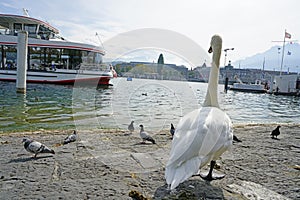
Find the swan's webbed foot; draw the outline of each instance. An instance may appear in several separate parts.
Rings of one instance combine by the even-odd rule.
[[[203,179],[207,181],[210,181],[222,179],[225,177],[225,174],[220,175],[216,175],[210,174],[206,175],[206,176],[202,174],[199,174],[199,176]]]
[[[225,174],[214,174],[212,173],[215,165],[216,163],[216,161],[211,161],[210,165],[210,169],[208,174],[206,176],[202,174],[199,174],[200,177],[205,180],[208,181],[223,179],[225,176]]]

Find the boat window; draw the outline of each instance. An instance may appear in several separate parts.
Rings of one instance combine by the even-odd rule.
[[[32,34],[36,33],[37,27],[37,25],[35,24],[25,24],[24,29],[26,31],[30,34]]]
[[[22,24],[20,23],[14,23],[14,30],[18,31],[21,30],[22,30]]]
[[[17,32],[21,30],[22,30],[22,24],[20,23],[14,23],[14,27],[12,28],[14,28],[13,33],[15,35],[17,35]]]
[[[300,79],[298,78],[296,82],[296,89],[300,90]]]
[[[16,46],[9,46],[1,45],[1,50],[0,48],[1,54],[1,66],[0,64],[1,69],[16,69],[17,57],[17,50]]]
[[[47,48],[49,47],[34,47],[30,46],[28,49],[28,69],[41,71],[55,69],[71,69],[76,70],[80,69],[83,70],[107,70],[107,66],[103,66],[104,68],[102,69],[102,59],[102,55],[98,53],[88,51],[73,49]],[[14,45],[0,45],[0,69],[16,69],[17,57],[17,47]]]

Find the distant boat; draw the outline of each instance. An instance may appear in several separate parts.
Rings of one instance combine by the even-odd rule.
[[[263,82],[261,80],[257,80],[256,79],[255,84],[246,84],[241,81],[238,77],[235,77],[235,78],[238,82],[239,83],[234,83],[232,87],[231,85],[229,88],[231,90],[244,92],[261,93],[266,93],[267,91],[266,85],[261,83]]]
[[[103,64],[102,59],[105,53],[102,47],[81,43],[70,42],[59,36],[59,32],[57,29],[46,22],[27,16],[23,16],[7,14],[0,14],[0,54],[2,55],[0,59],[0,81],[16,81],[17,55],[17,47],[18,31],[24,30],[28,32],[28,45],[27,82],[34,83],[72,84],[76,82],[82,82],[90,84],[109,85],[110,78],[111,79],[117,75],[111,65],[107,65]]]
[[[273,86],[273,91],[270,91],[270,93],[277,95],[283,95],[296,96],[300,96],[300,76],[298,75],[278,75],[280,76],[275,76]]]

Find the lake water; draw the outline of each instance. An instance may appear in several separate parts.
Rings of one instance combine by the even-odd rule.
[[[107,88],[81,87],[65,86],[56,85],[28,84],[26,95],[15,93],[15,83],[0,82],[0,131],[4,132],[47,129],[66,129],[73,128],[82,129],[105,128],[117,128],[126,129],[131,120],[135,120],[135,126],[142,124],[149,130],[156,131],[168,128],[170,123],[177,124],[180,118],[185,114],[201,106],[206,93],[207,84],[203,83],[133,79],[133,81],[128,81],[123,78],[118,78],[111,81],[114,85]],[[278,96],[266,94],[245,93],[230,91],[224,93],[224,86],[219,84],[219,103],[221,108],[227,112],[234,124],[247,123],[300,123],[300,97]]]

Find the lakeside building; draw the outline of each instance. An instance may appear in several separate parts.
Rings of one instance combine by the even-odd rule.
[[[258,80],[262,80],[266,82],[272,82],[273,77],[280,75],[280,71],[265,70],[259,69],[246,69],[234,68],[234,67],[230,62],[227,66],[220,68],[219,81],[219,83],[224,84],[226,77],[228,78],[229,85],[234,83],[237,82],[237,78],[238,78],[244,83],[249,84],[253,84]],[[198,67],[193,70],[195,75],[194,79],[199,81],[200,82],[208,82],[210,70],[210,67],[207,67],[204,63],[202,66]],[[298,74],[292,72],[290,73],[286,72],[282,72],[282,75],[293,74]]]
[[[119,62],[117,63],[113,63],[114,67],[117,72],[119,76],[137,78],[153,79],[168,80],[187,81],[202,82],[208,82],[211,67],[208,67],[205,62],[203,65],[190,70],[186,66],[182,65],[178,66],[174,64],[166,64],[162,65],[160,70],[158,63],[144,62]],[[219,81],[220,84],[224,84],[226,77],[228,78],[230,84],[237,82],[238,77],[243,83],[250,84],[254,84],[258,79],[264,82],[271,83],[274,77],[280,75],[280,71],[256,69],[245,69],[235,68],[230,61],[227,66],[220,68]],[[293,74],[298,74],[291,72],[282,72],[282,75]]]
[[[174,64],[160,64],[148,62],[122,62],[120,63],[113,63],[115,69],[119,76],[137,78],[153,79],[168,80],[176,80],[180,81],[187,80],[188,78],[188,69],[184,65],[178,66]]]

